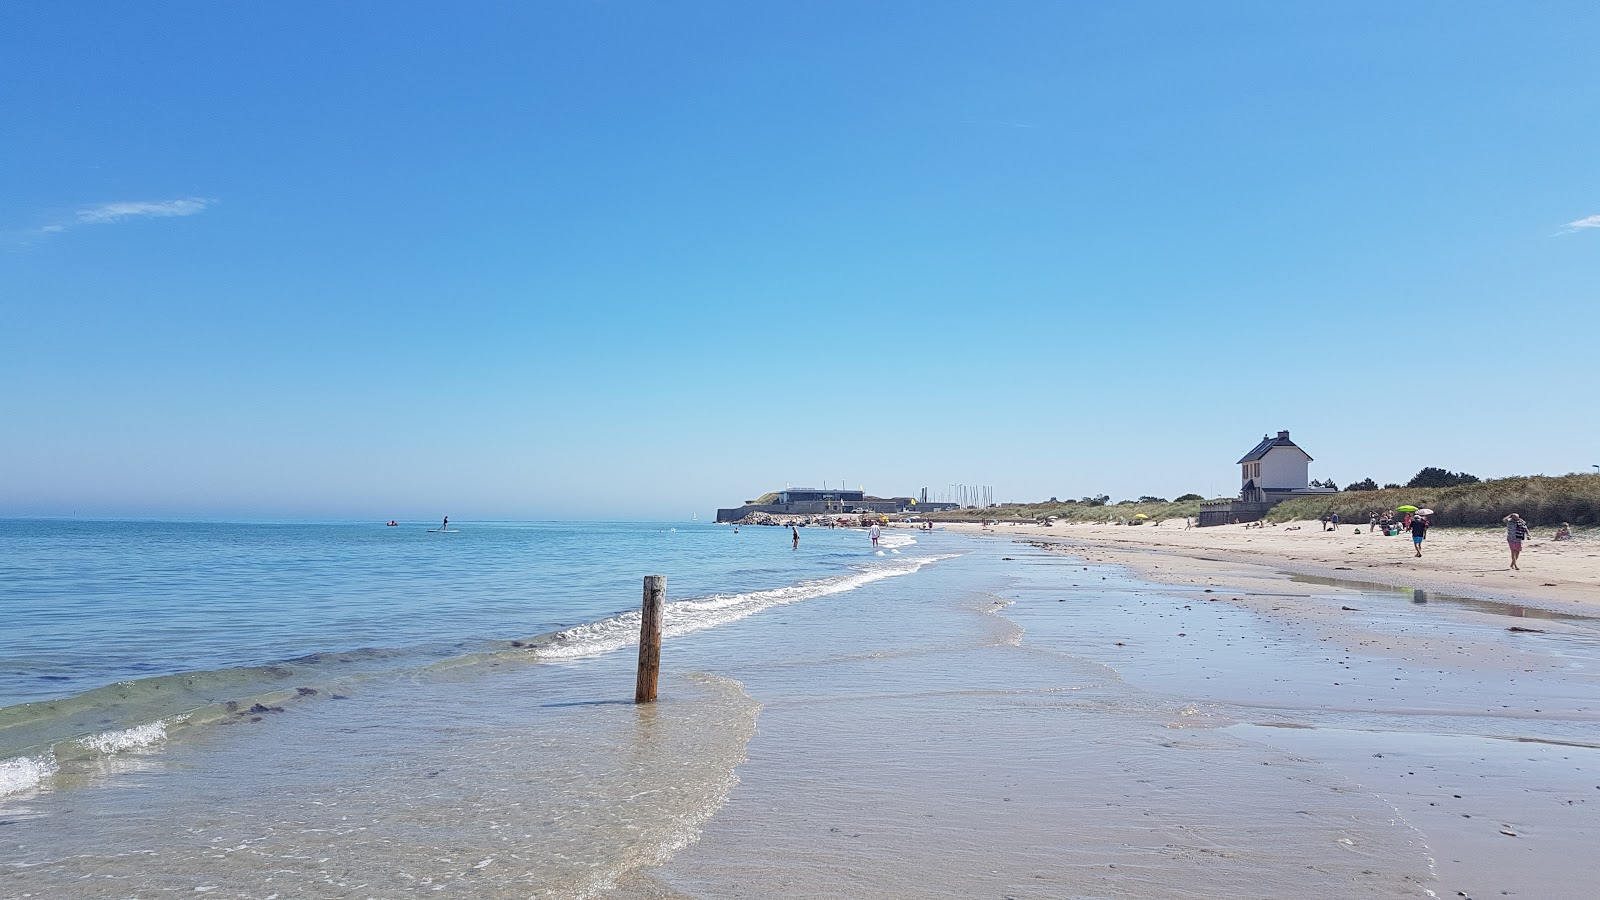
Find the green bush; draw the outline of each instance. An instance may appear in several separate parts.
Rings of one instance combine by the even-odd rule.
[[[1424,467],[1405,486],[1409,488],[1439,488],[1476,483],[1481,480],[1477,477],[1464,472],[1455,473],[1439,467]]]

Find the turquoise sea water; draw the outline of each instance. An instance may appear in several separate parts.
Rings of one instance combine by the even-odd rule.
[[[859,531],[805,529],[802,552],[792,551],[787,530],[718,527],[704,524],[552,523],[453,523],[456,534],[429,533],[439,524],[266,524],[34,521],[0,520],[0,706],[65,697],[120,681],[167,674],[275,664],[317,653],[369,650],[453,655],[492,641],[527,639],[637,607],[644,574],[667,574],[669,600],[735,594],[785,587],[882,564]]]
[[[911,573],[930,559],[909,535],[896,535],[877,551],[860,530],[808,528],[797,550],[786,529],[721,527],[697,523],[453,523],[454,533],[435,533],[435,525],[11,521],[0,526],[0,795],[37,786],[74,760],[139,749],[188,730],[243,720],[445,669],[539,663],[552,691],[566,673],[554,664],[610,654],[636,642],[643,575],[664,573],[668,580],[667,634],[674,636],[717,627],[773,606],[853,589],[874,580]]]

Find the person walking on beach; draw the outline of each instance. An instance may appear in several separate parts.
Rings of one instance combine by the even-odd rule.
[[[1422,557],[1421,549],[1429,524],[1426,518],[1411,513],[1409,524],[1415,549],[1415,557]]]
[[[800,539],[798,532],[797,526],[791,523],[792,539],[792,549],[797,550]]]
[[[1333,531],[1337,531],[1339,523],[1339,516],[1337,512],[1333,512],[1331,515],[1331,523]]]
[[[874,548],[878,547],[881,533],[880,527],[877,523],[873,523],[868,530],[871,543]]]
[[[1507,526],[1507,539],[1511,560],[1509,569],[1519,570],[1518,561],[1523,541],[1528,537],[1528,528],[1526,522],[1515,512],[1502,519]]]

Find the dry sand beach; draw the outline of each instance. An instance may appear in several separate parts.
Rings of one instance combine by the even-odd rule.
[[[1435,528],[1428,533],[1421,558],[1415,558],[1409,534],[1392,537],[1369,533],[1365,525],[1343,525],[1336,531],[1321,531],[1317,521],[1290,522],[1258,528],[1235,525],[1185,529],[1183,519],[1142,526],[1059,524],[1048,528],[1035,525],[951,523],[951,530],[1005,534],[1077,546],[1101,560],[1126,565],[1145,576],[1173,584],[1212,583],[1225,573],[1233,580],[1262,578],[1253,567],[1331,578],[1447,592],[1463,596],[1526,601],[1551,608],[1600,609],[1600,536],[1580,532],[1576,540],[1557,542],[1548,539],[1553,529],[1540,526],[1525,545],[1519,571],[1510,570],[1503,529]]]

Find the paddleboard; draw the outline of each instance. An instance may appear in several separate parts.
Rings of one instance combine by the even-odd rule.
[[[458,533],[458,530],[450,529],[452,530],[438,529],[429,529],[429,533]]]

